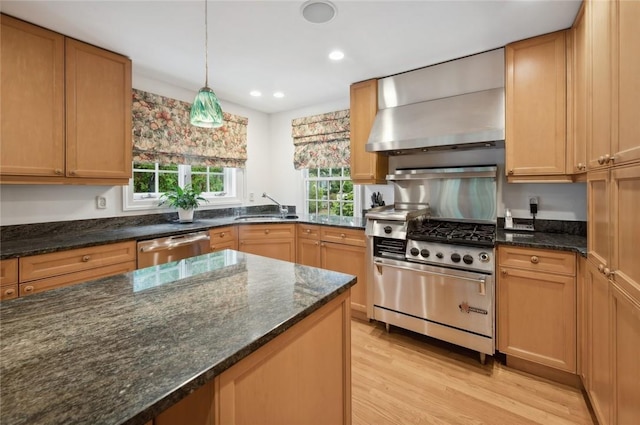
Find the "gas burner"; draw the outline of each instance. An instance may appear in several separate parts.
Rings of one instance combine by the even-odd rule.
[[[409,223],[407,234],[407,238],[413,240],[435,242],[479,246],[495,246],[495,241],[496,225],[494,224],[442,221],[434,220],[414,220]]]

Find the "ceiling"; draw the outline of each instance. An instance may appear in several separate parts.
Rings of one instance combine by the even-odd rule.
[[[338,15],[326,24],[310,24],[301,15],[302,0],[272,1],[226,1],[208,0],[209,35],[209,85],[221,99],[267,113],[285,111],[322,103],[347,99],[351,83],[375,77],[383,77],[502,46],[513,41],[570,27],[580,6],[581,0],[425,1],[333,1]],[[204,83],[204,1],[54,1],[2,0],[2,12],[125,55],[133,60],[134,78],[138,76],[163,81],[196,92]],[[341,62],[331,62],[327,55],[335,49],[343,50],[345,57]],[[261,90],[263,97],[255,98],[248,95],[251,90]],[[279,90],[286,95],[278,100],[271,95]]]

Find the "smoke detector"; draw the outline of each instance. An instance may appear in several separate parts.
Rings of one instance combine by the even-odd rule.
[[[316,24],[322,24],[331,21],[337,15],[337,10],[334,4],[325,0],[309,0],[301,5],[301,14],[306,21]]]

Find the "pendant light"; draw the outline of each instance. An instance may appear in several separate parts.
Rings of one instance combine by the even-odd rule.
[[[207,4],[208,0],[205,0],[205,86],[199,90],[192,105],[190,115],[190,120],[191,124],[198,127],[211,128],[221,127],[223,124],[223,113],[218,98],[210,87],[208,87],[208,35]]]

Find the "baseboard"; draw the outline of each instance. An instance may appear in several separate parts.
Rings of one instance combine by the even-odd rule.
[[[584,390],[581,380],[579,375],[549,367],[508,355],[506,357],[506,365],[511,368],[553,381],[559,383],[570,386],[577,389]]]

